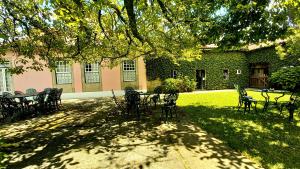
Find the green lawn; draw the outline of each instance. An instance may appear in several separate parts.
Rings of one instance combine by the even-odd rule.
[[[260,164],[265,168],[300,168],[300,122],[298,114],[299,110],[295,115],[295,120],[293,123],[289,123],[287,119],[289,113],[285,111],[283,115],[278,112],[275,108],[271,109],[267,112],[261,112],[264,99],[258,92],[248,91],[248,94],[258,100],[258,111],[256,114],[254,111],[244,114],[243,111],[237,111],[236,106],[237,106],[238,96],[237,92],[222,92],[199,94],[181,94],[178,101],[178,104],[182,111],[186,113],[188,118],[210,133],[222,140],[229,146],[234,149],[241,152],[244,155]],[[280,100],[288,100],[289,96],[286,96]],[[274,98],[275,94],[271,94],[271,98]]]

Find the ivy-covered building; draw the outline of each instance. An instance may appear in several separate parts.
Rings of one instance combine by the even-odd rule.
[[[295,66],[300,65],[299,56],[290,56],[282,60],[276,53],[274,47],[267,47],[248,51],[239,51],[217,52],[213,50],[205,50],[202,55],[201,59],[193,61],[189,61],[183,60],[176,63],[167,58],[161,58],[146,60],[147,80],[148,90],[152,90],[156,86],[160,84],[163,80],[172,77],[178,77],[179,75],[192,77],[197,83],[197,89],[220,89],[233,88],[235,83],[246,87],[263,88],[268,86],[268,77],[274,72],[284,66]]]

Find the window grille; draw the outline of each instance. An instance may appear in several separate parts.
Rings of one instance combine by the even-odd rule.
[[[56,80],[57,84],[70,84],[72,83],[71,66],[65,61],[58,61],[56,64],[56,72],[55,70],[56,76]]]
[[[136,81],[136,66],[135,61],[130,60],[127,60],[123,61],[123,80],[126,81]]]
[[[92,64],[85,64],[84,70],[85,76],[85,82],[88,83],[99,83],[100,81],[99,66],[99,64],[98,63],[94,63]]]

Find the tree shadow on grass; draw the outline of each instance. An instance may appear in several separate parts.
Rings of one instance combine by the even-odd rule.
[[[224,141],[228,145],[235,150],[248,154],[263,165],[263,167],[268,168],[274,167],[277,168],[300,168],[300,163],[299,159],[300,155],[300,131],[299,118],[297,117],[295,123],[289,123],[286,116],[284,116],[276,110],[270,110],[263,113],[261,109],[256,113],[252,111],[248,113],[243,113],[243,111],[238,111],[232,107],[222,108],[210,107],[199,105],[200,106],[190,105],[181,108],[188,114],[189,119],[205,130]],[[209,156],[206,158],[210,158],[213,156]]]
[[[112,116],[108,116],[114,107],[110,99],[94,99],[90,100],[73,101],[69,103],[65,103],[63,109],[55,114],[47,115],[28,120],[2,126],[0,130],[0,133],[6,142],[15,143],[20,145],[16,148],[11,150],[9,157],[6,160],[9,168],[23,168],[27,167],[38,168],[78,168],[145,168],[153,166],[158,166],[164,162],[171,166],[160,167],[163,168],[181,168],[177,164],[193,165],[198,166],[200,161],[206,159],[212,159],[217,160],[215,167],[220,168],[240,168],[254,165],[254,164],[225,146],[219,140],[215,139],[186,119],[184,115],[180,116],[180,122],[176,121],[172,121],[167,124],[162,124],[159,118],[159,113],[154,113],[154,115],[144,115],[140,121],[136,121],[135,118],[127,118]],[[171,153],[183,156],[186,160],[175,160],[170,157]],[[194,158],[199,161],[191,161]]]

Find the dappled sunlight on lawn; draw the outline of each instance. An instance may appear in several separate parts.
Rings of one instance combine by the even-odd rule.
[[[6,159],[9,168],[160,168],[164,169],[183,168],[197,168],[202,165],[205,168],[252,168],[255,164],[239,154],[224,146],[223,142],[212,137],[196,125],[186,119],[185,113],[180,110],[180,121],[175,119],[163,124],[159,117],[160,113],[159,107],[155,114],[144,114],[141,120],[137,122],[134,117],[126,118],[113,114],[114,106],[110,98],[104,98],[102,99],[80,100],[71,100],[63,103],[63,108],[58,113],[40,116],[36,118],[9,124],[2,125],[0,129],[0,133],[6,142],[17,143],[17,147],[11,150],[10,154]]]
[[[287,118],[289,113],[285,110],[282,115],[275,107],[271,107],[266,113],[261,111],[264,103],[264,99],[259,92],[248,91],[249,95],[258,100],[258,112],[252,111],[248,113],[243,113],[243,111],[237,111],[238,95],[236,92],[223,92],[196,94],[182,94],[178,103],[182,110],[186,112],[189,119],[199,125],[199,126],[223,141],[232,148],[241,152],[255,161],[260,163],[263,167],[279,169],[280,168],[300,168],[300,163],[299,159],[300,155],[300,119],[298,115],[299,111],[295,113],[295,120],[293,123],[289,123]],[[288,94],[279,100],[282,101],[288,101],[289,97]],[[280,94],[271,94],[271,99],[276,96],[280,96]]]

